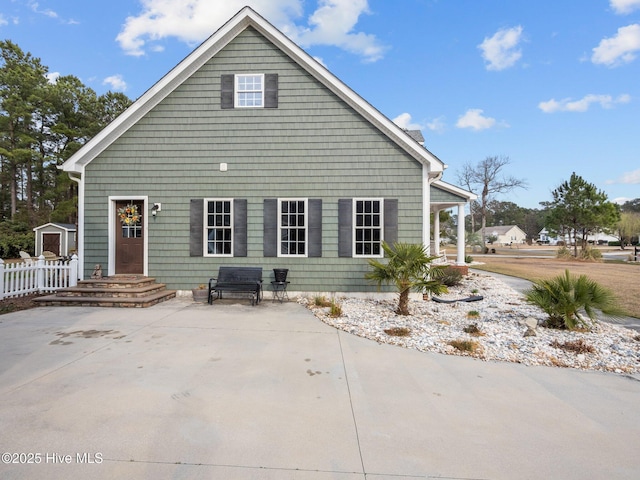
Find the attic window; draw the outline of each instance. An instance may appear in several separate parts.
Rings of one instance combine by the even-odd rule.
[[[263,107],[264,101],[264,74],[244,74],[235,76],[235,108],[254,107]]]
[[[278,74],[266,74],[259,73],[255,74],[225,74],[221,76],[221,109],[263,108],[267,109],[274,108],[278,108]]]

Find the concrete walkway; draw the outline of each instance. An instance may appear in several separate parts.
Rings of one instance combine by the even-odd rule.
[[[453,479],[640,479],[640,456],[636,453],[640,424],[640,381],[626,376],[502,363],[488,363],[467,358],[425,353],[377,343],[330,328],[296,303],[229,304],[199,305],[177,299],[148,309],[42,308],[0,316],[0,452],[5,452],[0,468],[1,479],[115,479],[282,479],[325,480],[442,478]]]

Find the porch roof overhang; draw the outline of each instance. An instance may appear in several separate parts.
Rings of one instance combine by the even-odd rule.
[[[461,204],[465,204],[477,199],[477,195],[472,192],[468,191],[456,186],[440,180],[437,180],[431,183],[431,195],[430,208],[432,212],[449,208],[455,207]]]

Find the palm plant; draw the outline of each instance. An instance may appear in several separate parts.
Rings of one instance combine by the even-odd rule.
[[[383,284],[395,284],[399,294],[399,299],[396,313],[400,315],[409,315],[409,294],[412,289],[420,292],[437,294],[446,292],[447,288],[437,279],[445,267],[440,265],[434,265],[430,263],[438,257],[428,255],[424,246],[420,244],[396,243],[392,247],[383,241],[382,247],[388,260],[385,264],[375,259],[369,259],[368,263],[373,269],[365,274],[365,278],[378,284],[379,288]]]
[[[535,281],[532,288],[525,292],[526,300],[530,303],[536,305],[549,315],[549,325],[573,329],[580,327],[590,327],[589,323],[582,313],[594,324],[597,320],[597,310],[609,315],[618,316],[625,314],[616,305],[616,298],[613,292],[590,279],[585,275],[576,276],[570,275],[569,270],[565,270],[565,274],[546,280]]]

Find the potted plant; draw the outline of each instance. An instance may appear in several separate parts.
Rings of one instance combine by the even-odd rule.
[[[208,299],[208,290],[205,284],[200,284],[197,288],[193,288],[192,291],[194,301],[199,302],[206,302]]]

